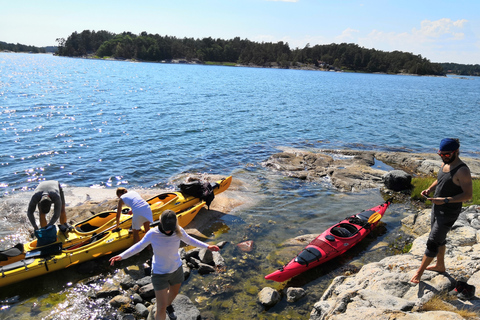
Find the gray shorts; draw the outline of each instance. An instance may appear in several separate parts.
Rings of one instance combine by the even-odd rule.
[[[164,274],[156,274],[152,273],[151,278],[152,284],[154,288],[155,291],[166,289],[173,285],[177,284],[181,284],[184,280],[183,266],[180,266],[177,270],[172,273]]]
[[[427,242],[427,249],[426,247],[425,255],[429,257],[436,257],[438,253],[440,246],[446,245],[447,241],[446,242],[447,233],[449,232],[456,221],[460,213],[461,209],[456,212],[451,212],[445,211],[443,207],[434,205],[431,212],[431,230]]]

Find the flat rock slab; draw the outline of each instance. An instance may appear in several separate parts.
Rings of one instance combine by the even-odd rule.
[[[384,152],[349,150],[323,150],[316,152],[294,149],[287,149],[284,151],[273,155],[261,164],[273,170],[278,171],[285,175],[296,178],[313,181],[318,180],[331,181],[332,185],[343,191],[358,191],[363,189],[383,187],[383,177],[387,171],[374,167],[376,161],[380,161],[396,170],[402,170],[413,175],[436,175],[442,163],[437,154],[423,154],[403,152]],[[474,178],[480,178],[480,159],[462,158],[469,167]]]

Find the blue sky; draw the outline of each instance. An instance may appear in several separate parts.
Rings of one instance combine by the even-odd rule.
[[[387,51],[397,50],[421,55],[433,62],[452,62],[466,64],[480,64],[480,0],[418,0],[414,1],[408,0],[265,0],[170,0],[166,1],[82,0],[73,1],[67,0],[1,0],[0,23],[0,41],[39,46],[56,45],[56,38],[66,38],[73,32],[87,30],[105,30],[115,33],[127,31],[137,34],[143,31],[149,33],[179,37],[200,38],[208,37],[226,39],[237,37],[257,42],[288,42],[291,49],[302,48],[307,44],[354,43],[364,47]]]

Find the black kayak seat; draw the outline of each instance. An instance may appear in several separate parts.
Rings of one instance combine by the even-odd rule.
[[[330,231],[331,234],[337,237],[346,238],[353,236],[358,230],[355,226],[347,223],[342,223],[332,228]]]
[[[371,216],[371,215],[375,213],[375,211],[371,210],[367,210],[362,212],[358,214],[357,213],[357,218],[358,217],[364,221],[368,221],[368,220]]]
[[[302,252],[295,258],[295,262],[296,262],[302,265],[306,265],[319,259],[322,257],[321,253],[318,249],[311,247],[302,250]]]
[[[88,223],[86,223],[76,227],[77,231],[82,232],[90,232],[94,230],[98,229],[98,226],[93,226]]]
[[[15,257],[23,253],[24,247],[22,243],[18,243],[18,244],[11,248],[1,251],[0,252],[0,261],[7,261],[9,257]]]
[[[97,214],[97,217],[104,218],[106,218],[110,216],[111,214],[111,213],[107,211],[108,212],[104,212]]]
[[[156,197],[160,200],[163,200],[169,197],[170,196],[172,195],[168,193],[164,194],[161,194]]]
[[[26,259],[31,258],[38,258],[53,255],[60,254],[62,251],[62,243],[58,242],[56,243],[50,244],[27,252],[25,256]]]

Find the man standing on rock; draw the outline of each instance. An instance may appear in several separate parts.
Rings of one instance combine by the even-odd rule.
[[[445,263],[444,259],[446,250],[446,236],[457,219],[462,209],[462,202],[472,199],[472,180],[470,171],[468,167],[459,157],[459,150],[460,144],[458,139],[446,138],[441,141],[438,153],[442,159],[443,163],[438,173],[437,178],[428,189],[422,191],[421,194],[433,203],[431,215],[431,230],[427,242],[427,247],[420,266],[416,273],[410,281],[418,284],[425,270],[429,270],[442,273],[446,271]],[[435,257],[438,257],[435,265],[428,267]],[[434,195],[431,199],[427,196],[435,189]]]

